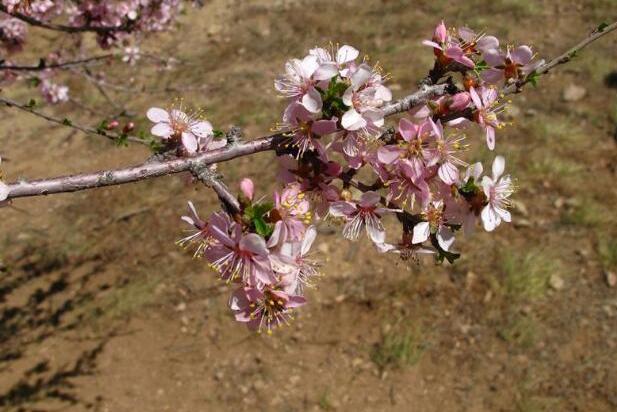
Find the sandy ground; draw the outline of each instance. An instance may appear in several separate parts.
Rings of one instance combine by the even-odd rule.
[[[617,96],[606,79],[617,70],[617,35],[594,44],[572,63],[540,81],[539,87],[512,98],[514,123],[498,136],[498,151],[508,156],[507,168],[518,178],[514,223],[458,243],[464,257],[454,266],[404,262],[377,254],[368,243],[342,241],[337,227],[323,226],[315,248],[324,261],[319,287],[309,292],[310,304],[301,310],[295,322],[270,337],[252,334],[234,322],[225,304],[230,290],[203,265],[173,243],[183,233],[179,217],[190,199],[206,212],[217,207],[213,194],[176,176],[114,188],[19,201],[0,212],[0,409],[10,411],[214,411],[235,410],[286,411],[320,410],[367,411],[617,411],[617,287],[608,286],[605,273],[617,270],[616,148]],[[206,107],[209,120],[219,127],[242,126],[248,139],[266,134],[279,118],[283,106],[271,84],[286,59],[320,43],[351,43],[378,61],[391,73],[394,95],[401,96],[425,75],[433,54],[420,44],[442,17],[454,25],[466,24],[514,41],[531,43],[541,55],[552,56],[564,50],[615,12],[612,0],[580,1],[341,1],[214,1],[185,15],[175,32],[144,42],[145,51],[176,56],[181,62],[172,72],[119,68],[110,79],[127,90],[109,90],[115,102],[134,112],[139,126],[146,129],[145,110],[152,105],[167,105],[177,96],[196,107]],[[120,148],[5,108],[0,111],[0,153],[8,179],[32,178],[134,164],[149,155],[143,147]],[[69,80],[80,102],[43,110],[92,125],[116,109],[79,77]],[[270,153],[219,165],[229,183],[247,174],[260,182],[259,193],[268,194],[275,174]],[[574,85],[585,88],[585,95],[575,102],[563,100],[565,90]],[[492,158],[477,139],[472,156],[487,161]],[[6,93],[26,101],[33,90],[12,89]],[[43,50],[50,35],[34,31],[36,46]],[[92,114],[77,104],[95,109]]]

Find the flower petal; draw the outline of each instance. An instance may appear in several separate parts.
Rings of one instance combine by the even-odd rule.
[[[314,87],[310,87],[307,92],[302,98],[302,104],[306,110],[312,113],[318,113],[322,108],[322,99],[320,94]]]
[[[183,132],[182,135],[182,143],[183,145],[189,153],[194,153],[197,151],[198,147],[198,142],[196,138],[192,133],[188,132]]]
[[[200,121],[192,124],[190,128],[191,132],[198,137],[206,137],[212,134],[213,133],[213,129],[211,123],[207,121]]]
[[[343,45],[338,49],[336,59],[338,64],[341,65],[348,63],[356,59],[359,55],[359,51],[353,47],[348,45]]]
[[[146,115],[149,120],[156,123],[163,122],[169,122],[169,116],[168,112],[163,109],[155,107],[153,107],[148,110]]]
[[[500,156],[496,156],[493,162],[492,166],[493,180],[496,182],[503,173],[505,169],[505,161],[504,157],[499,155]]]
[[[151,129],[151,134],[159,137],[166,138],[170,137],[173,133],[173,129],[171,127],[168,123],[156,123]]]
[[[417,244],[421,243],[425,241],[429,238],[430,232],[430,226],[429,222],[419,222],[414,226],[413,233],[412,244]]]
[[[453,233],[448,227],[444,226],[440,226],[438,230],[436,235],[438,243],[443,250],[448,251],[454,242],[455,238]]]

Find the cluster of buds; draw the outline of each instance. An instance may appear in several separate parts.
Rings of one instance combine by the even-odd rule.
[[[239,212],[216,212],[207,220],[201,220],[190,203],[190,216],[182,217],[194,230],[179,243],[195,246],[195,256],[204,257],[221,278],[238,285],[229,303],[237,319],[255,329],[268,331],[290,319],[292,309],[305,303],[303,290],[317,274],[316,263],[306,257],[316,234],[315,226],[323,219],[341,224],[343,237],[356,241],[364,231],[379,252],[399,254],[401,258],[417,260],[419,254],[433,255],[436,260],[452,262],[459,257],[454,245],[458,231],[469,235],[480,223],[486,231],[492,231],[503,222],[510,222],[509,199],[514,190],[512,178],[505,174],[505,159],[498,154],[493,158],[491,175],[484,175],[482,163],[469,164],[465,158],[468,136],[477,128],[491,151],[495,149],[495,132],[505,125],[500,116],[505,104],[500,89],[531,75],[541,62],[533,62],[533,54],[527,45],[500,50],[498,38],[477,34],[469,29],[448,29],[440,22],[431,41],[423,42],[434,49],[435,64],[424,84],[435,85],[447,75],[460,74],[460,82],[449,80],[448,93],[413,107],[399,120],[397,130],[387,129],[384,120],[392,94],[385,84],[387,77],[377,65],[372,65],[353,47],[346,45],[329,50],[322,48],[312,49],[304,58],[288,60],[285,73],[274,82],[275,88],[288,100],[280,128],[285,139],[277,147],[279,166],[278,178],[284,189],[275,195],[273,203],[254,201],[253,183],[249,179],[242,180]],[[147,115],[155,124],[151,132],[189,153],[214,149],[211,125],[177,110],[167,111],[153,107]],[[402,232],[389,239],[383,220],[390,215]],[[371,184],[356,180],[360,176],[372,175]]]

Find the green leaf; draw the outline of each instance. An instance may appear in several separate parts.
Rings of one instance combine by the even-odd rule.
[[[537,87],[538,81],[538,80],[540,77],[540,75],[534,71],[527,76],[527,81],[533,85],[531,86]]]
[[[67,118],[65,118],[62,120],[62,124],[67,126],[71,126],[73,125],[71,120]]]
[[[264,238],[268,238],[273,232],[273,225],[266,223],[262,217],[258,217],[253,219],[253,223],[255,227],[256,233],[264,237]]]
[[[225,136],[225,132],[219,129],[214,129],[213,132],[214,137],[216,138],[220,138]]]
[[[30,99],[26,105],[26,107],[31,109],[35,107],[37,104],[36,100],[34,99]]]
[[[597,32],[603,32],[609,25],[608,23],[604,22],[602,22],[597,28]]]

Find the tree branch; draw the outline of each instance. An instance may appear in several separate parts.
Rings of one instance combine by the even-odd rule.
[[[60,119],[35,110],[29,106],[21,104],[10,99],[6,98],[0,96],[0,103],[4,103],[7,107],[14,107],[44,119],[50,122],[75,129],[83,132],[87,134],[95,135],[104,137],[115,142],[125,139],[128,141],[148,145],[148,142],[138,137],[130,136],[123,137],[114,133],[110,133],[93,128],[76,124],[75,124],[67,119]]]
[[[278,148],[279,143],[287,139],[284,133],[278,133],[251,141],[243,143],[231,144],[223,148],[200,154],[187,158],[180,158],[159,162],[148,162],[127,168],[39,180],[15,182],[8,185],[8,199],[77,191],[100,187],[124,184],[166,175],[195,170],[214,163],[226,161],[239,157]],[[453,92],[451,81],[442,84],[432,85],[422,85],[420,90],[395,102],[387,105],[383,108],[386,117],[406,111],[412,107],[433,98]],[[551,68],[569,61],[574,54],[589,44],[617,28],[617,22],[606,26],[601,30],[597,30],[585,39],[565,53],[539,67],[536,71],[540,75],[548,72]],[[20,109],[32,112],[29,108],[17,104]],[[12,102],[0,99],[9,105],[16,105]],[[34,112],[38,116],[46,118],[46,115]],[[57,118],[51,121],[58,122]],[[524,79],[525,83],[530,80]]]
[[[130,31],[133,26],[130,24],[125,24],[118,26],[111,27],[93,26],[88,25],[80,26],[70,26],[58,24],[44,22],[22,13],[18,12],[9,12],[7,6],[0,4],[0,11],[5,13],[30,25],[50,30],[66,32],[67,33],[73,33],[94,32],[100,34],[105,34],[118,31]]]
[[[47,64],[45,59],[41,58],[38,65],[25,66],[23,65],[8,65],[0,64],[0,70],[15,71],[40,71],[50,69],[62,69],[85,65],[95,62],[115,57],[113,54],[104,54],[106,55],[95,56],[78,60],[64,62],[58,63]]]

